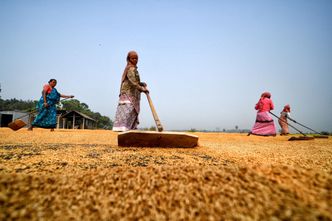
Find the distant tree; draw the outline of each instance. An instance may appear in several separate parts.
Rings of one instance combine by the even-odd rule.
[[[322,131],[321,134],[324,135],[330,135],[330,133],[326,131]]]
[[[72,100],[67,100],[61,101],[61,103],[62,109],[70,111],[73,110],[81,112],[83,112],[85,109],[86,111],[85,106],[86,105],[82,105],[79,100],[75,99],[70,99]]]
[[[29,100],[27,101],[20,100],[13,98],[15,99],[7,99],[5,100],[0,98],[0,110],[4,110],[8,111],[13,110],[30,111],[36,108],[37,103],[38,101]]]
[[[237,131],[239,127],[238,126],[237,124],[235,127],[235,128]]]
[[[89,110],[89,106],[85,103],[80,103],[80,106],[85,110]]]
[[[192,128],[188,131],[191,132],[196,132],[198,131],[194,128]]]
[[[113,123],[109,117],[100,115],[100,116],[96,118],[97,122],[97,128],[110,129],[112,129],[113,125]]]
[[[151,126],[149,129],[149,131],[156,131],[156,127],[155,126]]]

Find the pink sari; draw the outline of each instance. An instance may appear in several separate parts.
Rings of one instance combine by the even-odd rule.
[[[276,130],[273,119],[271,117],[268,113],[269,111],[274,109],[274,107],[273,103],[271,99],[267,97],[261,97],[261,98],[257,104],[256,103],[255,109],[259,111],[258,112],[256,117],[256,121],[250,133],[251,134],[263,136],[276,136]]]
[[[273,119],[271,117],[268,113],[269,112],[258,112],[256,117],[256,121],[251,131],[251,134],[265,136],[275,136],[276,134],[276,130]]]

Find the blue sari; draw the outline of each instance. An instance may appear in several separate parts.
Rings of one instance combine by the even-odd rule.
[[[44,108],[44,100],[43,95],[40,99],[37,105],[38,112],[39,112],[32,124],[34,126],[44,128],[56,128],[56,113],[57,115],[56,104],[59,102],[60,98],[60,94],[54,87],[51,92],[46,97],[48,107]]]

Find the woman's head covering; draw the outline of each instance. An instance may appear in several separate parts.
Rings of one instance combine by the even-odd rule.
[[[283,112],[290,112],[290,105],[288,104],[284,106]]]
[[[130,63],[131,64],[130,60],[129,60],[131,56],[135,56],[135,54],[138,58],[138,56],[137,52],[133,51],[129,51],[127,55],[127,64]]]
[[[271,93],[269,92],[264,92],[263,94],[262,92],[261,98],[271,98]]]
[[[121,83],[122,84],[126,77],[127,72],[130,67],[136,67],[134,68],[138,67],[130,62],[130,57],[135,55],[138,56],[138,54],[134,51],[129,51],[127,55],[126,61],[127,59],[127,64],[125,68],[122,76]]]

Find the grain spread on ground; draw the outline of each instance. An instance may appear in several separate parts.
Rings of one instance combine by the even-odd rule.
[[[105,130],[57,130],[53,133],[48,130],[36,129],[32,132],[22,129],[16,132],[6,128],[0,128],[0,220],[274,220],[332,220],[332,139],[317,139],[308,141],[288,142],[288,136],[266,137],[247,136],[243,134],[211,133],[193,133],[199,136],[199,146],[195,148],[125,148],[117,146],[117,133]]]

